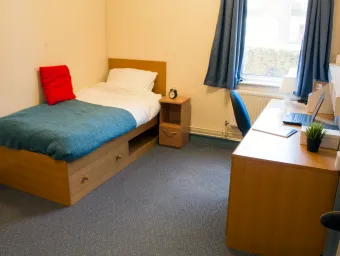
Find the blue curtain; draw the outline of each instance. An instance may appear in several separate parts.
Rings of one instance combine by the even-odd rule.
[[[241,79],[241,73],[244,50],[247,9],[247,0],[221,0],[220,10],[212,49],[210,59],[208,71],[205,80],[204,84],[211,86],[230,89],[235,89],[235,87]]]
[[[305,33],[299,61],[297,78],[298,88],[295,94],[302,98],[307,98],[308,94],[312,92],[313,80],[317,80],[328,81],[328,74],[330,53],[332,34],[334,0],[309,0],[307,14],[307,19]]]

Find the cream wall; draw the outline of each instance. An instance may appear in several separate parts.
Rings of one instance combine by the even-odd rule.
[[[192,96],[192,126],[215,131],[224,131],[224,122],[227,118],[226,107],[229,99],[227,90],[208,87],[203,85],[205,77],[219,9],[220,0],[173,0],[169,1],[151,0],[108,0],[107,16],[108,42],[108,52],[110,57],[130,58],[168,61],[168,88],[177,88],[180,94]],[[332,50],[332,59],[340,50],[340,2],[336,1],[333,45]]]
[[[214,35],[220,0],[201,1],[195,0],[173,0],[169,1],[149,0],[47,0],[1,0],[0,5],[0,29],[1,33],[0,48],[0,116],[37,104],[42,98],[40,94],[36,67],[47,65],[67,64],[70,68],[75,89],[91,85],[105,78],[107,67],[107,43],[109,56],[114,57],[159,60],[168,61],[168,88],[177,88],[180,94],[191,96],[193,109],[192,126],[217,131],[224,131],[224,122],[227,117],[226,108],[228,101],[228,92],[223,89],[215,89],[203,85],[208,63],[211,46]],[[336,0],[332,49],[332,60],[340,51],[340,2]],[[105,23],[105,7],[107,1],[107,23]],[[107,41],[105,32],[107,28]]]
[[[122,1],[116,0],[108,0],[107,16],[108,42],[109,57],[116,57],[166,61],[168,66],[167,72],[168,76],[167,85],[168,89],[177,88],[180,94],[192,97],[192,126],[207,129],[224,131],[224,122],[227,116],[226,107],[229,97],[225,89],[215,89],[211,87],[204,86],[203,82],[206,74],[219,8],[219,0],[200,1],[196,0],[173,0],[169,1],[151,0],[126,0]]]
[[[39,90],[37,67],[47,65],[67,64],[70,69],[75,89],[91,85],[103,79],[107,69],[106,25],[105,18],[106,0],[0,0],[0,29],[1,33],[0,48],[0,116],[37,104],[43,99]]]

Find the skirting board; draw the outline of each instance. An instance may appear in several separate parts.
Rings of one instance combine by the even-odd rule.
[[[194,127],[190,127],[190,134],[197,135],[199,135],[211,137],[223,139],[238,141],[242,140],[242,136],[240,132],[237,127],[227,126],[225,131],[214,130],[203,128]]]
[[[223,131],[213,130],[202,128],[194,127],[190,127],[190,134],[201,135],[212,137],[221,138],[225,139],[225,132]]]

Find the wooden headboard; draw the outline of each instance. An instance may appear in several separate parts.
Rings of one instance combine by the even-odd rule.
[[[136,60],[109,58],[108,61],[109,70],[113,69],[114,68],[132,68],[150,71],[158,73],[153,90],[153,92],[157,94],[166,95],[166,62],[158,61],[157,61]]]

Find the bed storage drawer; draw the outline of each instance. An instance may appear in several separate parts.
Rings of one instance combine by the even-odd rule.
[[[94,159],[93,163],[79,170],[69,177],[70,193],[71,198],[71,202],[75,202],[94,189],[104,182],[109,179],[115,174],[125,167],[125,163],[126,163],[129,156],[128,143],[123,143],[122,145],[118,146],[116,150],[109,152],[103,157],[98,159]]]

